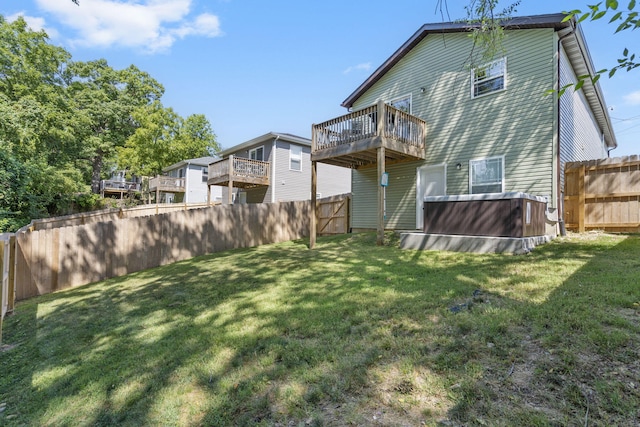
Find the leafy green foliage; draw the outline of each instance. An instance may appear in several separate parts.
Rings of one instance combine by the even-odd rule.
[[[143,115],[159,103],[165,88],[151,76],[133,65],[121,70],[114,69],[103,59],[85,62],[74,62],[67,50],[49,43],[46,32],[30,30],[22,17],[10,22],[0,15],[0,142],[2,146],[2,162],[8,169],[2,169],[2,179],[12,184],[0,202],[0,230],[13,230],[35,218],[63,213],[72,208],[85,208],[96,205],[92,196],[78,203],[78,195],[91,191],[98,194],[100,180],[116,167],[119,160],[125,165],[141,164],[135,159],[154,160],[153,166],[145,169],[156,171],[187,156],[206,155],[208,149],[217,150],[218,146],[208,121],[201,115],[194,115],[185,120],[171,110],[169,119],[151,115],[164,123],[158,126],[175,127],[175,135],[166,139],[162,153],[148,153],[148,147],[158,146],[152,138],[152,123]],[[127,151],[119,153],[130,138],[134,138]],[[148,131],[136,132],[146,126]]]
[[[470,35],[474,43],[474,48],[479,48],[479,58],[472,53],[469,66],[474,67],[490,61],[501,55],[504,55],[505,50],[503,46],[504,34],[504,30],[501,24],[505,20],[509,19],[516,10],[521,0],[515,1],[501,11],[497,10],[499,0],[471,0],[469,4],[465,8],[467,15],[467,21],[471,26],[472,29]]]
[[[157,101],[135,111],[132,116],[138,126],[123,148],[119,150],[119,164],[138,175],[155,175],[161,173],[163,167],[185,159],[205,156],[219,151],[219,146],[208,122],[203,115],[193,115],[183,119],[170,108],[166,108]]]
[[[616,34],[622,31],[640,29],[640,19],[638,18],[639,12],[635,10],[637,5],[636,0],[630,0],[626,6],[626,10],[619,10],[621,4],[616,0],[606,0],[603,5],[603,2],[588,6],[589,11],[584,12],[579,9],[568,11],[564,21],[567,21],[575,17],[579,23],[586,20],[595,21],[610,16],[609,23],[617,26],[614,32]],[[594,75],[579,76],[575,89],[578,90],[587,79],[591,79],[594,84],[598,81],[601,75],[607,74],[609,78],[613,77],[617,71],[622,70],[630,71],[640,66],[640,62],[636,58],[636,54],[624,48],[621,56],[617,61],[617,65],[610,68],[597,71]]]

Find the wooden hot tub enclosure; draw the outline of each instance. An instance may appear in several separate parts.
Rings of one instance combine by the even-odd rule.
[[[512,237],[519,238],[526,237],[541,236],[545,235],[546,211],[546,198],[530,195],[520,192],[505,193],[424,197],[424,233],[433,234],[441,234],[496,237]]]

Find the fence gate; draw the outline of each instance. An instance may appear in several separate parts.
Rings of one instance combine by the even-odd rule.
[[[581,232],[592,229],[599,229],[615,232],[640,232],[640,160],[638,155],[625,157],[566,163],[565,168],[565,192],[564,196],[565,212],[565,221],[567,229],[575,230]]]
[[[331,235],[348,233],[349,229],[349,211],[350,195],[346,194],[321,199],[318,201],[317,214],[318,222],[317,235]]]

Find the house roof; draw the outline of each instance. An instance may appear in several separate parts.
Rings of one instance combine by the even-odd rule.
[[[163,168],[163,172],[167,172],[187,165],[206,166],[215,161],[219,159],[218,157],[208,156],[204,156],[206,157],[201,157],[197,158],[184,160]]]
[[[508,29],[519,29],[552,28],[557,32],[569,59],[577,75],[595,75],[595,69],[581,29],[575,17],[565,22],[566,13],[549,14],[515,17],[503,22],[503,28]],[[410,51],[428,35],[441,35],[445,33],[464,32],[470,31],[475,25],[464,22],[443,22],[425,24],[417,31],[402,45],[351,94],[342,103],[342,107],[351,108],[355,102],[405,56]],[[609,148],[616,148],[617,144],[601,87],[598,82],[594,85],[590,80],[586,80],[583,86],[584,93],[598,123],[604,134],[605,142]]]
[[[258,144],[266,142],[275,139],[281,140],[300,145],[307,146],[311,146],[311,140],[307,138],[302,137],[287,133],[270,132],[226,149],[220,152],[221,157],[226,157],[237,152]]]

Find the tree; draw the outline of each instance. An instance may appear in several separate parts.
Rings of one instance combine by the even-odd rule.
[[[10,23],[0,16],[0,145],[3,149],[4,179],[11,184],[5,195],[4,206],[0,207],[14,225],[55,211],[61,201],[84,189],[83,180],[72,180],[76,169],[77,145],[69,121],[73,114],[64,85],[63,74],[71,55],[62,48],[49,44],[46,32],[29,30],[24,19],[20,18]]]
[[[28,216],[28,205],[26,202],[28,194],[28,175],[25,166],[14,158],[4,145],[0,145],[0,233],[9,231],[17,228],[24,223]]]
[[[578,23],[587,20],[596,21],[610,16],[609,24],[617,24],[615,31],[616,34],[622,31],[640,29],[640,23],[639,14],[636,10],[636,0],[629,0],[626,10],[619,10],[620,6],[618,0],[606,0],[604,6],[602,2],[595,5],[588,6],[590,11],[584,13],[578,9],[570,11],[565,19],[565,21],[577,16]],[[618,64],[607,69],[602,69],[596,72],[594,76],[580,76],[579,81],[576,85],[576,89],[582,86],[585,79],[590,78],[594,83],[604,74],[608,74],[609,78],[613,77],[618,70],[623,70],[630,71],[640,66],[640,62],[636,58],[636,54],[630,51],[625,47],[620,58],[617,60]]]
[[[157,101],[164,92],[162,85],[150,76],[133,65],[123,70],[115,70],[109,66],[105,59],[93,61],[72,63],[68,66],[67,73],[68,90],[76,111],[75,130],[83,145],[82,157],[89,160],[91,165],[91,188],[93,193],[98,193],[104,162],[116,155],[118,147],[123,147],[129,137],[135,133],[138,123],[134,116],[134,112]]]
[[[135,111],[132,118],[139,124],[133,135],[128,139],[124,148],[119,149],[118,164],[136,174],[151,176],[160,174],[163,168],[185,159],[199,157],[217,153],[220,149],[208,121],[204,115],[190,115],[186,120],[179,116],[173,109],[164,107],[160,102],[156,101]]]

